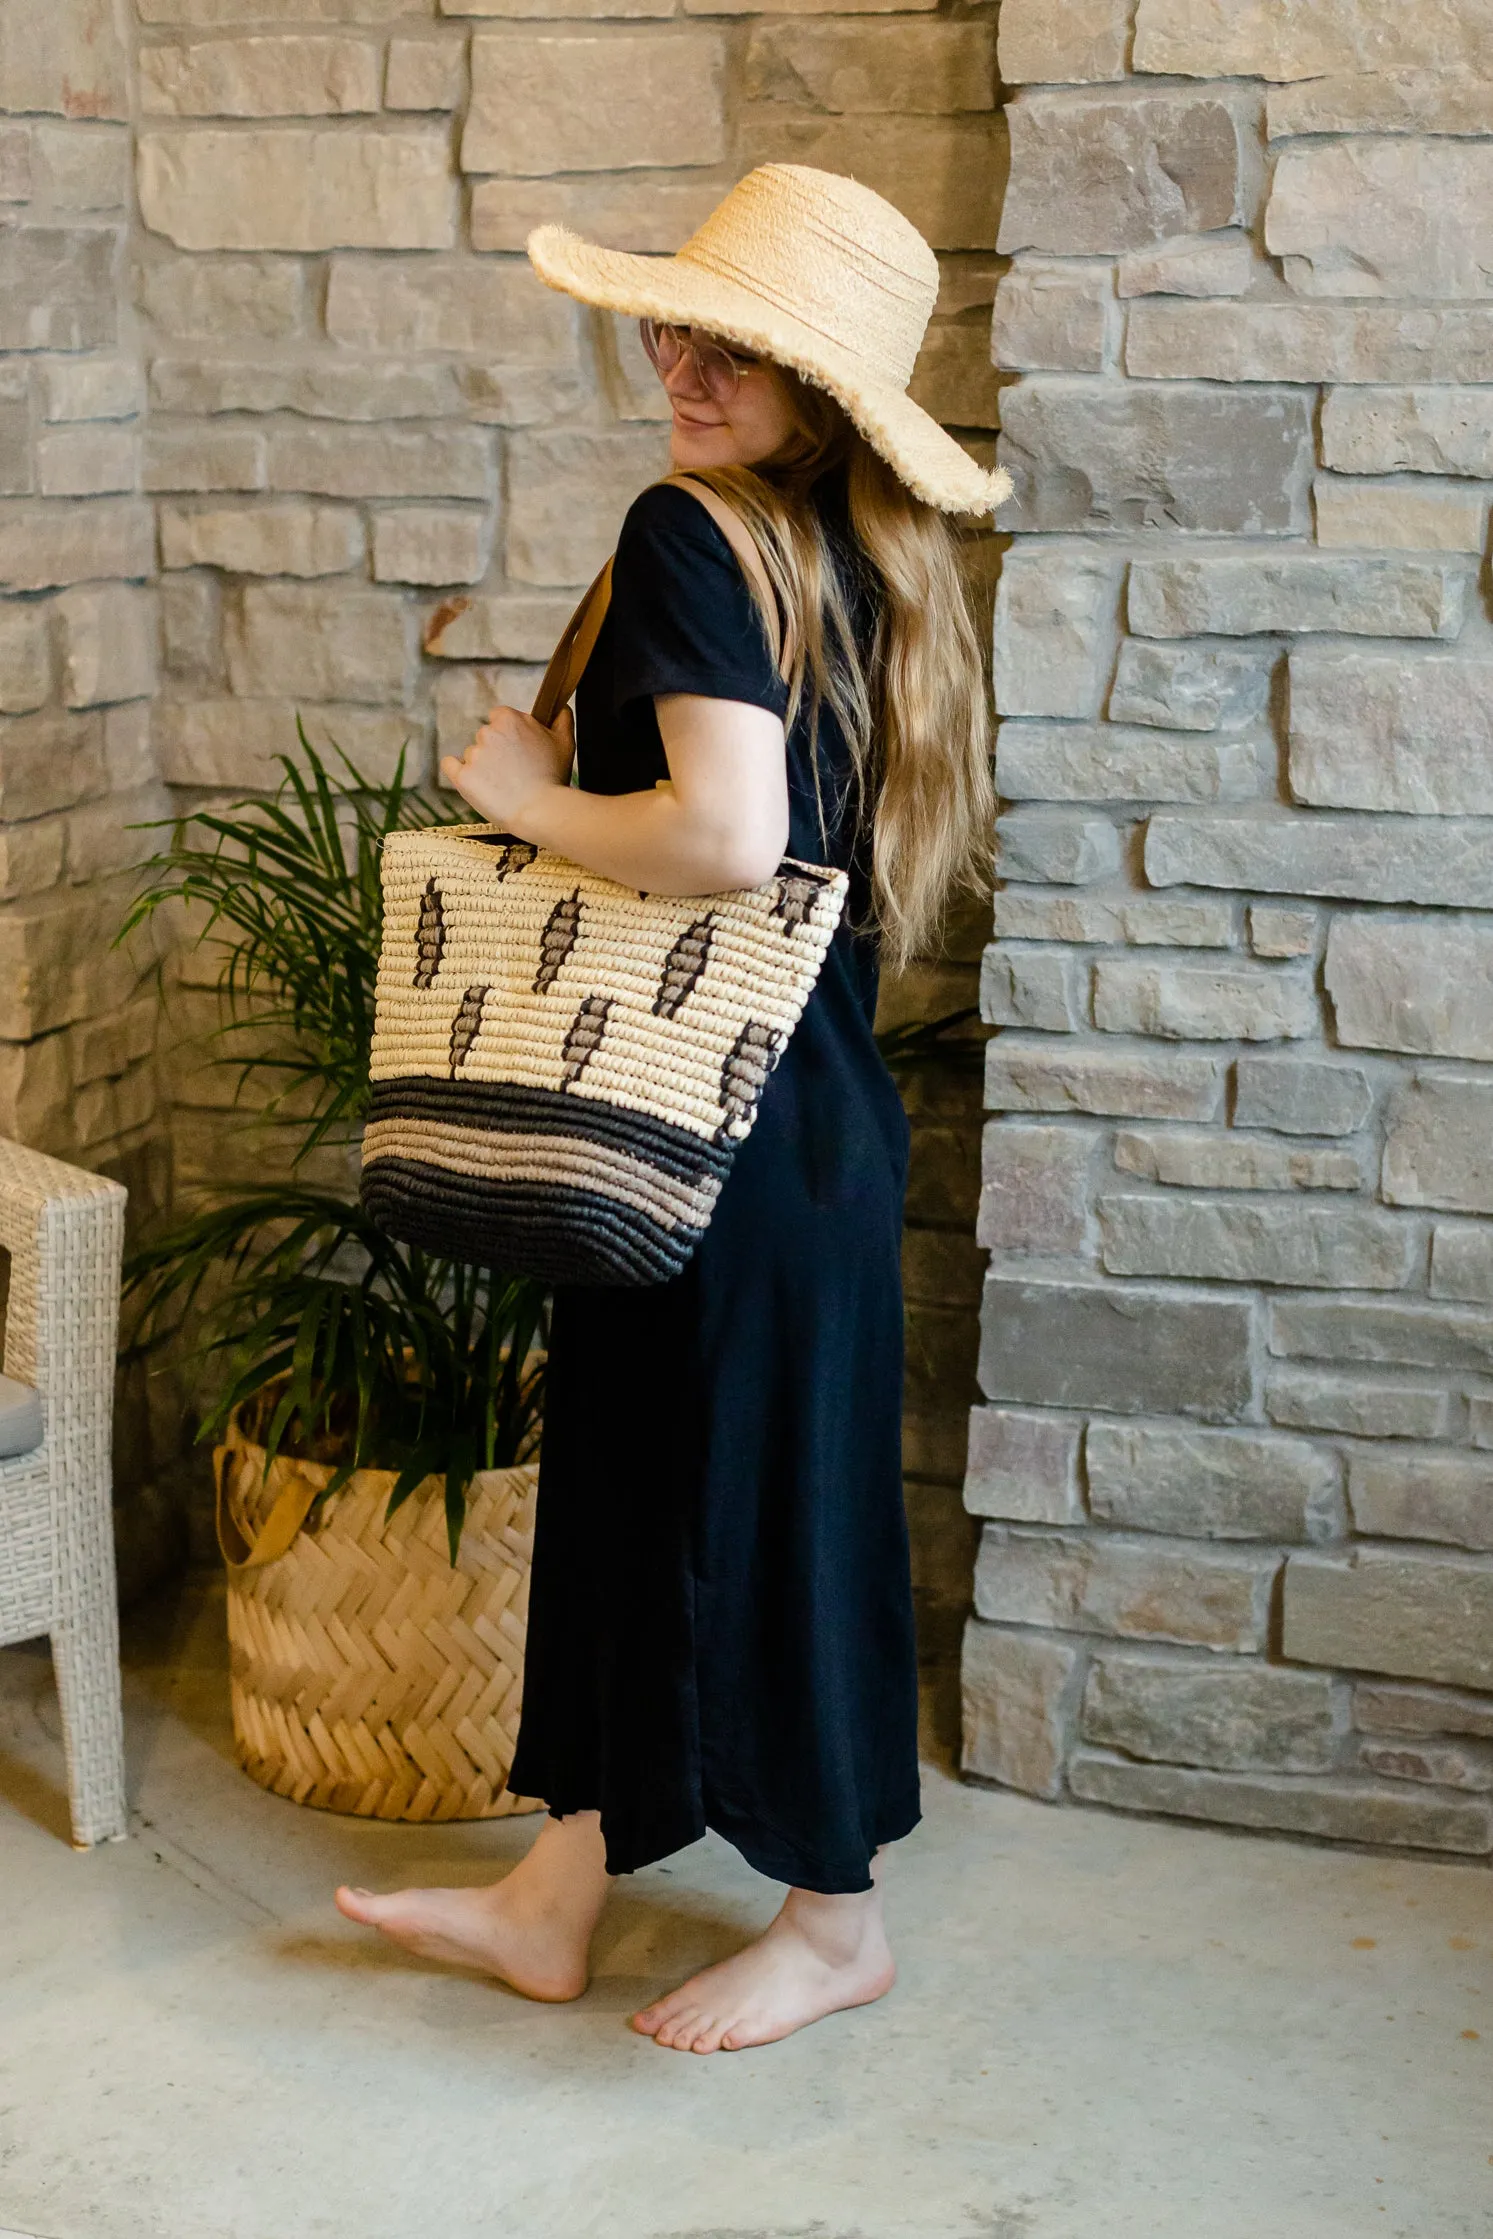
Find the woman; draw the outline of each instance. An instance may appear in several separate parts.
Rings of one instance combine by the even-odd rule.
[[[832,2011],[879,1998],[895,1975],[881,1915],[879,1853],[919,1818],[914,1637],[900,1470],[901,1315],[899,1253],[907,1122],[872,1035],[879,952],[900,965],[924,944],[988,838],[991,803],[980,658],[944,513],[988,511],[1004,494],[904,393],[939,283],[933,254],[896,210],[855,182],[799,167],[772,165],[747,177],[675,259],[602,252],[548,227],[529,242],[541,278],[591,304],[636,315],[670,402],[675,481],[646,490],[628,512],[615,558],[611,607],[577,695],[576,733],[501,708],[446,775],[482,817],[641,890],[702,895],[768,880],[785,853],[849,871],[850,907],[693,1260],[674,1281],[636,1290],[561,1288],[555,1296],[522,1726],[511,1786],[546,1801],[551,1815],[522,1863],[492,1889],[338,1893],[341,1910],[428,1956],[483,1968],[537,1999],[579,1996],[608,1883],[716,1829],[788,1894],[766,1935],[633,2018],[660,2046],[704,2052],[772,2041]],[[722,499],[750,530],[766,573],[754,588],[717,520]]]

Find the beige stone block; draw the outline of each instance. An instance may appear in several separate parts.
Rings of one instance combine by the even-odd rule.
[[[1493,1305],[1493,1223],[1437,1223],[1434,1230],[1429,1288],[1431,1295]]]
[[[104,713],[104,762],[107,787],[112,794],[137,791],[155,780],[157,774],[151,738],[151,702],[143,699],[108,707]]]
[[[87,892],[62,887],[0,913],[0,1039],[21,1042],[107,1010],[133,995],[137,966],[112,945],[127,896],[120,886],[106,885]]]
[[[725,155],[721,84],[725,53],[717,35],[691,30],[617,33],[604,37],[582,32],[477,34],[471,44],[472,93],[460,149],[463,170],[529,176],[566,172],[716,163]]]
[[[1097,714],[1104,682],[1113,659],[1117,590],[1113,564],[1077,545],[1019,544],[1006,557],[997,592],[992,633],[995,703],[1001,716],[1091,717]]]
[[[1356,1532],[1365,1536],[1436,1541],[1474,1551],[1493,1551],[1493,1461],[1480,1456],[1429,1452],[1416,1454],[1359,1452],[1351,1459],[1348,1494]]]
[[[384,25],[406,17],[429,17],[433,12],[433,0],[252,0],[252,18],[261,25],[283,24],[298,31],[309,25],[367,24]],[[206,29],[238,25],[246,19],[245,0],[135,0],[142,23]]]
[[[1103,1032],[1146,1035],[1168,1040],[1227,1040],[1264,1041],[1302,1038],[1318,1031],[1320,1020],[1312,978],[1289,967],[1274,968],[1253,962],[1170,962],[1106,957],[1096,964],[1094,975],[1094,1023]]]
[[[880,24],[768,22],[753,29],[746,53],[743,87],[746,98],[804,104],[829,112],[935,113],[994,108],[996,79],[993,24],[913,21]]]
[[[1329,931],[1324,978],[1334,1009],[1338,1041],[1346,1046],[1493,1061],[1493,926],[1482,919],[1431,914],[1422,919],[1379,913],[1338,912]]]
[[[269,442],[269,484],[272,489],[350,498],[377,496],[488,498],[493,482],[491,439],[475,428],[408,430],[393,428],[315,428],[274,430]]]
[[[165,335],[190,339],[280,342],[300,332],[304,268],[293,259],[271,256],[208,258],[165,253],[143,262],[138,279],[138,301],[143,314]]]
[[[1059,8],[1050,0],[1003,0],[999,22],[999,62],[1001,78],[1009,85],[1028,83],[1075,83],[1113,81],[1125,77],[1131,13],[1130,0],[1068,0]]]
[[[17,714],[32,711],[44,705],[52,690],[52,664],[46,611],[33,605],[0,604],[0,713]]]
[[[1162,1540],[1099,1532],[1050,1532],[986,1524],[974,1581],[976,1614],[994,1621],[1242,1652],[1263,1647],[1270,1594],[1281,1561],[1275,1554],[1196,1543],[1170,1545]]]
[[[361,361],[332,352],[313,358],[221,359],[199,355],[154,358],[150,371],[150,396],[155,409],[169,413],[196,414],[293,412],[305,418],[361,422],[408,418],[451,417],[463,411],[463,400],[454,369],[433,359]]]
[[[643,487],[667,471],[667,442],[662,430],[642,429],[600,433],[586,431],[526,432],[513,438],[508,451],[506,551],[507,574],[516,582],[540,586],[589,582],[613,547],[627,506]]]
[[[137,416],[143,405],[143,375],[137,362],[126,358],[91,357],[48,364],[41,369],[41,414],[47,423],[126,420]]]
[[[293,503],[196,508],[168,503],[160,507],[161,561],[165,569],[211,566],[232,573],[308,577],[335,574],[359,564],[364,554],[362,522],[352,507]]]
[[[1356,635],[1451,639],[1460,633],[1466,609],[1466,569],[1451,563],[1305,553],[1271,556],[1139,560],[1132,565],[1128,589],[1129,627],[1139,635],[1166,638],[1208,634],[1243,636],[1327,632]]]
[[[1364,1171],[1352,1150],[1311,1148],[1228,1132],[1179,1130],[1169,1133],[1120,1130],[1116,1137],[1113,1161],[1119,1170],[1167,1186],[1207,1189],[1289,1191],[1324,1189],[1355,1191],[1364,1186]]]
[[[601,245],[643,253],[676,251],[722,198],[731,182],[726,176],[654,176],[643,181],[624,176],[543,180],[483,179],[471,185],[471,245],[478,251],[522,251],[529,233],[540,224],[557,221]]]
[[[1125,361],[1129,374],[1163,379],[1193,378],[1223,381],[1493,383],[1493,307],[1287,301],[1206,302],[1148,299],[1133,304],[1127,322]]]
[[[35,714],[0,720],[0,817],[12,821],[36,818],[71,806],[104,786],[103,723],[97,715],[70,714],[51,708]]]
[[[569,299],[544,286],[527,264],[473,265],[467,260],[427,260],[397,266],[382,258],[340,257],[332,260],[326,299],[326,330],[336,343],[377,351],[452,351],[476,353],[515,363],[567,364],[577,356],[576,309]]]
[[[1284,1655],[1306,1663],[1406,1676],[1480,1689],[1493,1689],[1493,1567],[1472,1557],[1361,1548],[1344,1557],[1293,1553],[1286,1568],[1283,1605]]]
[[[120,427],[75,426],[55,429],[40,435],[36,443],[37,487],[41,495],[55,497],[93,496],[134,490],[138,476],[138,442],[133,430]]]
[[[934,321],[928,328],[909,387],[913,399],[941,423],[963,427],[995,428],[999,417],[999,383],[990,357],[990,330],[986,321]]]
[[[1319,924],[1318,912],[1309,908],[1256,903],[1250,906],[1247,915],[1250,947],[1254,954],[1269,958],[1286,958],[1312,954],[1316,949]]]
[[[1012,138],[1011,183],[1002,213],[999,246],[1008,252],[1028,247],[1059,254],[1105,254],[1146,248],[1175,236],[1248,224],[1258,184],[1258,97],[1242,89],[1211,92],[1128,90],[1024,93],[1007,110]]]
[[[1425,1205],[1464,1213],[1493,1213],[1493,1089],[1484,1077],[1425,1069],[1397,1090],[1389,1110],[1382,1183],[1385,1200],[1396,1205]]]
[[[937,0],[684,0],[686,14],[759,15],[786,13],[794,15],[836,14],[858,15],[929,10],[937,6]],[[526,0],[526,4],[542,4],[542,0]]]
[[[67,877],[75,886],[136,869],[158,848],[163,834],[139,828],[164,822],[173,812],[172,798],[162,783],[152,782],[131,793],[117,794],[83,805],[67,818]]]
[[[673,0],[469,0],[439,0],[442,15],[484,18],[533,19],[651,18],[671,15],[675,12]]]
[[[64,591],[55,603],[61,656],[63,698],[69,707],[84,708],[150,696],[155,681],[158,623],[154,593],[123,584],[81,586]]]
[[[1083,1678],[1082,1650],[1049,1637],[991,1626],[972,1619],[966,1625],[961,1669],[964,1771],[1049,1800],[1062,1794],[1064,1753],[1074,1725]]]
[[[466,81],[466,41],[461,38],[396,38],[390,41],[385,73],[384,106],[395,111],[451,111],[460,106]]]
[[[254,491],[264,487],[266,468],[264,437],[256,431],[236,427],[188,426],[172,428],[155,425],[146,432],[142,464],[142,487],[148,491]]]
[[[1409,9],[1398,0],[1312,0],[1309,6],[1283,6],[1276,0],[1138,0],[1132,67],[1138,72],[1201,77],[1252,75],[1283,82],[1345,72],[1388,72],[1424,68],[1486,76],[1493,74],[1493,22],[1484,6],[1463,0],[1419,0]]]
[[[47,202],[62,212],[123,209],[129,198],[131,174],[129,131],[116,126],[37,121],[31,132],[31,186],[33,199]]]
[[[1413,296],[1424,299],[1485,297],[1493,258],[1493,145],[1449,139],[1353,138],[1289,146],[1278,158],[1266,212],[1265,245],[1284,260],[1286,282],[1305,296]]]
[[[94,1079],[119,1076],[153,1054],[156,1044],[158,1008],[152,997],[130,1004],[114,1016],[86,1021],[67,1037],[71,1079],[78,1086]]]
[[[69,1034],[55,1033],[31,1042],[0,1044],[0,1131],[33,1146],[47,1138],[56,1126],[59,1113],[67,1110],[72,1084],[69,1066]]]
[[[10,204],[23,203],[31,198],[32,136],[30,129],[22,124],[0,128],[0,203]]]
[[[236,612],[228,617],[225,635],[231,688],[238,695],[379,704],[406,699],[411,679],[413,617],[397,593],[346,584],[306,586],[266,583],[245,586]]]
[[[994,248],[1009,164],[1009,139],[1002,114],[937,117],[910,115],[823,117],[800,113],[779,104],[746,109],[738,136],[741,167],[776,161],[799,163],[852,176],[893,202],[936,250],[974,250]]]
[[[348,37],[314,35],[245,37],[143,45],[139,53],[140,100],[142,114],[184,117],[223,116],[250,118],[368,112],[378,109],[379,50],[373,43]]]
[[[65,819],[52,817],[0,829],[0,900],[8,902],[45,892],[57,886],[62,876],[65,847]]]
[[[1180,235],[1120,258],[1116,278],[1117,292],[1122,299],[1157,294],[1204,298],[1244,296],[1260,268],[1250,236],[1242,231],[1227,229],[1218,232]]]
[[[1109,309],[1113,299],[1113,271],[1109,263],[1085,265],[1070,259],[1055,260],[1022,257],[1001,278],[995,298],[989,352],[995,363],[1007,369],[1099,372],[1104,368]]]
[[[1332,388],[1323,401],[1321,424],[1322,459],[1325,466],[1347,473],[1384,474],[1407,472],[1493,478],[1493,391],[1457,387]]]
[[[333,248],[440,249],[455,244],[455,202],[446,132],[441,127],[413,125],[374,131],[285,126],[243,131],[146,129],[138,137],[137,180],[142,221],[183,248],[316,251]]]
[[[469,597],[459,596],[442,602],[428,620],[423,637],[424,652],[439,659],[529,662],[545,662],[571,616],[571,599],[533,594],[499,593]]]
[[[939,258],[939,290],[935,305],[935,316],[955,317],[964,312],[977,309],[988,311],[994,302],[997,288],[1011,268],[1010,261],[992,253],[965,253],[942,254]]]
[[[1100,1131],[1074,1122],[1033,1123],[1002,1118],[985,1126],[982,1144],[982,1184],[975,1240],[984,1248],[1017,1255],[1068,1256],[1081,1252],[1087,1230],[1088,1180]],[[1016,972],[1021,970],[1021,959],[1012,959]]]
[[[494,665],[452,667],[442,671],[435,684],[436,747],[438,756],[463,754],[495,705],[506,705],[529,711],[544,672],[539,665],[503,663]]]
[[[456,377],[468,419],[479,424],[516,427],[550,424],[585,413],[594,397],[594,384],[588,368],[579,362],[565,367],[541,363],[512,365],[467,364],[456,368]]]
[[[302,715],[315,748],[324,755],[339,746],[371,782],[386,783],[393,775],[401,753],[406,753],[406,776],[412,783],[424,780],[428,763],[421,721],[403,712],[340,704],[301,708],[293,699],[213,698],[156,702],[154,730],[161,777],[165,783],[203,788],[272,788],[282,775],[276,758],[297,751],[297,716]]]
[[[478,582],[486,570],[490,525],[484,511],[446,507],[411,506],[373,515],[373,575],[377,581],[429,585]]]
[[[1062,1524],[1083,1522],[1084,1510],[1077,1469],[1082,1417],[978,1405],[970,1411],[964,1503],[969,1513],[1017,1522]]]
[[[1493,135],[1493,79],[1437,70],[1390,72],[1371,69],[1331,75],[1271,88],[1267,98],[1267,131],[1272,140],[1306,135],[1359,132]]]
[[[1489,500],[1485,492],[1454,483],[1352,481],[1324,474],[1315,480],[1314,496],[1317,542],[1324,547],[1378,550],[1484,552]]]
[[[111,347],[116,341],[118,322],[115,271],[118,234],[110,227],[12,226],[0,230],[0,350],[51,350],[73,352]]]
[[[220,586],[215,578],[201,575],[169,576],[160,584],[163,665],[168,676],[200,686],[221,684]]]
[[[592,328],[603,392],[618,418],[630,421],[668,422],[672,414],[662,383],[642,346],[638,320],[599,312],[594,314]]]
[[[128,117],[127,63],[112,0],[70,0],[62,7],[54,0],[6,0],[0,15],[0,107],[10,112],[47,112],[83,119]]]

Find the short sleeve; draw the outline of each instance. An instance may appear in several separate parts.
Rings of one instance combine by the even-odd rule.
[[[625,519],[614,562],[611,610],[614,712],[639,697],[678,693],[745,702],[784,715],[788,692],[776,669],[753,595],[732,549],[704,506],[685,490],[656,484],[636,498]]]

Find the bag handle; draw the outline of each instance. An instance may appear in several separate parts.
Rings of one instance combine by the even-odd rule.
[[[531,710],[534,719],[549,728],[569,701],[590,658],[610,603],[613,561],[609,558],[582,598],[555,647]],[[685,490],[702,505],[722,533],[747,578],[757,592],[776,669],[785,682],[791,665],[791,644],[783,640],[776,598],[755,538],[735,510],[710,487],[685,474],[664,477],[666,484]]]
[[[227,1488],[227,1465],[235,1449],[221,1444],[213,1452],[217,1536],[222,1557],[231,1576],[267,1565],[286,1553],[298,1534],[320,1490],[299,1473],[292,1474],[251,1543],[234,1512]]]

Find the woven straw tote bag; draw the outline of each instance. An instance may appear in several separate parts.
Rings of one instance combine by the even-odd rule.
[[[767,885],[697,898],[639,893],[484,824],[392,833],[385,842],[382,873],[384,913],[362,1182],[364,1207],[391,1236],[435,1253],[562,1282],[626,1286],[662,1282],[683,1268],[704,1232],[736,1152],[752,1128],[762,1090],[804,1009],[843,911],[849,883],[841,870],[786,859]],[[594,645],[609,598],[609,562],[562,635],[533,710],[547,724],[567,702]],[[766,585],[761,559],[743,524],[712,490],[688,483],[721,527],[749,578]]]
[[[449,1555],[441,1483],[429,1480],[385,1520],[395,1472],[361,1469],[306,1523],[312,1505],[333,1474],[329,1466],[279,1456],[265,1469],[265,1452],[234,1419],[214,1455],[220,1543],[227,1567],[231,1710],[238,1763],[260,1786],[295,1802],[359,1816],[404,1821],[489,1818],[543,1809],[539,1801],[513,1796],[505,1786],[518,1731],[538,1465],[479,1472],[469,1487],[465,1526],[454,1566]]]

